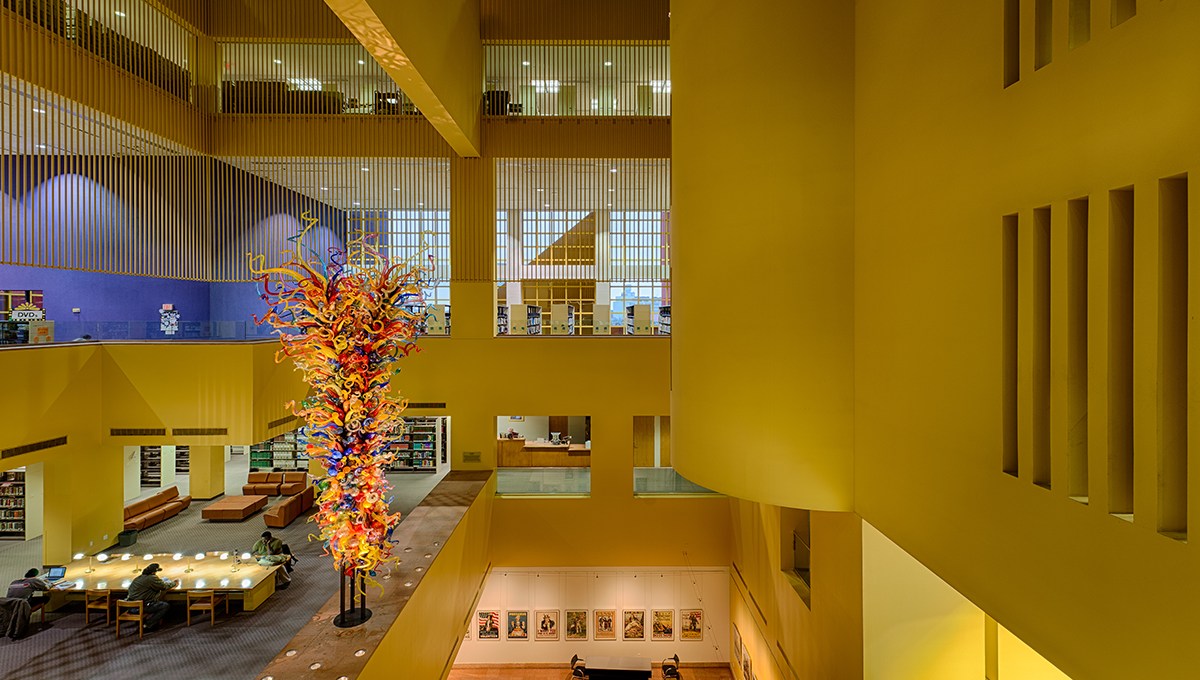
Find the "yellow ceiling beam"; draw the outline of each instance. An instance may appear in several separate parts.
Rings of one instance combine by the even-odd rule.
[[[479,29],[479,0],[413,0],[401,3],[384,0],[325,0],[329,6],[460,156],[477,158],[480,154],[480,109],[482,74],[482,48]]]

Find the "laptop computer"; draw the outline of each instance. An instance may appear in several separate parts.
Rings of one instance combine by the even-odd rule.
[[[44,578],[53,585],[57,585],[65,577],[66,569],[64,566],[50,566]]]

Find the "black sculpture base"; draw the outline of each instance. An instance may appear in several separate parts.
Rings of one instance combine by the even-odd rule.
[[[343,628],[351,628],[362,624],[369,620],[373,612],[369,609],[360,607],[355,609],[346,611],[341,613],[334,618],[333,623],[336,627]]]

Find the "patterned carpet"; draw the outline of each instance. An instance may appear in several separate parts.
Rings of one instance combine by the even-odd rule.
[[[274,530],[301,560],[289,589],[277,592],[254,612],[243,612],[235,601],[228,617],[219,612],[216,626],[194,620],[190,628],[184,625],[183,607],[175,603],[162,628],[139,640],[133,626],[127,623],[120,640],[115,639],[114,628],[93,616],[91,625],[85,627],[81,604],[75,604],[49,615],[45,627],[36,621],[27,637],[15,641],[0,637],[0,679],[25,680],[32,678],[78,679],[186,677],[200,680],[254,678],[336,590],[339,582],[320,554],[320,545],[306,540],[313,527],[300,517],[287,528]],[[242,523],[212,523],[202,520],[199,513],[209,501],[195,501],[181,514],[141,533],[131,552],[194,552],[202,550],[247,550],[265,528],[259,512]],[[442,478],[434,475],[399,474],[390,476],[396,487],[393,508],[407,515]],[[40,564],[40,540],[5,545],[0,552],[0,568],[9,581],[30,566]]]

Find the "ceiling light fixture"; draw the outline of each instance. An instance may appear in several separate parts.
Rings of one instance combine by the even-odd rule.
[[[43,109],[37,108],[33,108],[33,112],[41,114],[45,114],[47,112]]]
[[[365,60],[360,59],[356,61],[359,65],[363,65],[365,64]]]
[[[323,191],[328,191],[328,187],[321,187],[320,190]]]
[[[273,62],[278,65],[281,64],[282,64],[282,60],[275,58],[277,59],[273,59]]]
[[[610,173],[616,173],[618,172],[617,168],[610,168]]]
[[[369,171],[369,167],[364,167],[366,166],[362,167],[361,166],[361,171],[365,172]]]
[[[605,67],[611,67],[613,64],[613,62],[611,61],[605,61],[604,64]]]
[[[354,206],[356,206],[356,207],[361,205],[359,201],[355,201],[351,204]]]
[[[522,61],[522,66],[526,67],[530,66],[530,62],[528,61]]]
[[[122,18],[127,16],[125,12],[119,10],[115,10],[115,15]]]

